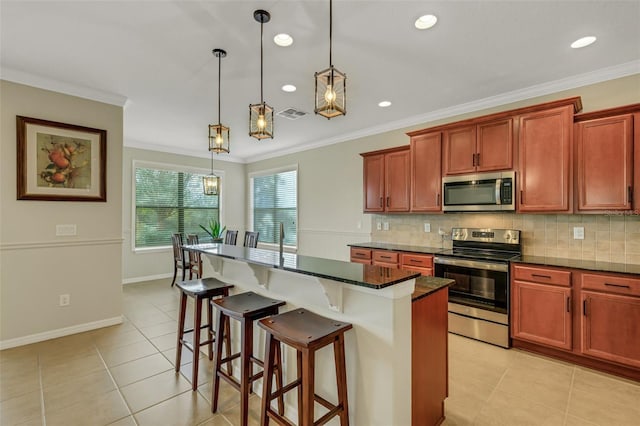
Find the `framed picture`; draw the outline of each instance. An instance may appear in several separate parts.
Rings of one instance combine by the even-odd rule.
[[[21,116],[17,116],[17,200],[73,201],[93,201],[106,202],[106,130],[97,129]]]

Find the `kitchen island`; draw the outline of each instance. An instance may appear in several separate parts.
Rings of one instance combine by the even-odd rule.
[[[234,285],[233,293],[252,291],[288,302],[280,312],[302,307],[324,316],[353,324],[353,330],[346,333],[347,380],[350,423],[354,425],[412,425],[412,302],[419,274],[403,270],[345,262],[273,251],[216,244],[186,246],[205,255],[209,262],[205,264],[205,276],[216,276]],[[316,393],[335,401],[336,393],[335,372],[332,349],[319,351],[316,361]],[[295,353],[287,347],[284,352],[285,383],[295,379]],[[287,394],[285,415],[296,419],[297,402],[294,394]],[[255,354],[261,358],[264,351],[264,333],[256,329],[254,339]],[[432,279],[430,292],[437,294],[449,284],[450,280]],[[446,347],[437,346],[432,350],[445,351],[438,356],[446,358]],[[430,298],[424,291],[426,287],[418,285],[422,290],[420,300]],[[317,418],[324,413],[324,409],[316,405]],[[446,303],[441,308],[446,315]],[[338,424],[336,419],[328,424]],[[446,335],[446,323],[442,326]],[[442,405],[442,400],[433,403]],[[429,350],[428,344],[422,346]]]

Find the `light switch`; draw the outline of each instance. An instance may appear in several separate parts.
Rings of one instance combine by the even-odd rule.
[[[430,223],[424,223],[424,232],[431,232]]]
[[[573,238],[576,240],[584,240],[584,227],[573,227]]]
[[[383,229],[384,231],[388,231],[389,229],[389,224],[388,222],[384,222],[383,225]]]
[[[381,222],[377,222],[376,229],[380,231],[381,229],[382,231],[382,226]]]
[[[66,224],[64,225],[56,225],[56,236],[75,236],[76,234],[76,225],[74,224]]]

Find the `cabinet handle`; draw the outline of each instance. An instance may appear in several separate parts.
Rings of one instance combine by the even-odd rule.
[[[476,157],[477,155],[476,166],[480,166],[480,153],[478,153],[477,152]]]
[[[631,289],[629,285],[625,285],[610,283],[604,282],[605,286],[621,288]]]
[[[520,204],[523,204],[523,190],[520,190]]]
[[[532,277],[536,277],[540,278],[551,279],[552,277],[548,275],[535,274],[531,274]]]
[[[587,314],[587,301],[585,298],[583,301],[583,314],[586,318]]]
[[[383,207],[383,197],[380,197],[379,202],[379,206],[382,207]]]
[[[389,207],[390,205],[390,196],[387,196],[386,201],[386,206]]]
[[[570,300],[571,300],[569,296],[567,296],[566,303],[566,309],[569,314],[570,311]]]
[[[391,259],[391,256],[380,256],[380,258],[385,259]]]
[[[476,155],[474,154],[472,154],[472,166],[476,167],[474,166],[476,166]]]
[[[440,206],[440,195],[438,192],[436,195],[436,206]]]
[[[633,191],[631,186],[628,186],[628,203],[632,203],[633,201]]]

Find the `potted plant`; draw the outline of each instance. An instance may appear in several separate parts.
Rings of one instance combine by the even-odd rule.
[[[223,242],[223,235],[226,229],[226,226],[222,227],[219,221],[215,218],[211,218],[208,223],[206,227],[202,225],[199,225],[207,234],[211,236],[213,243]]]

